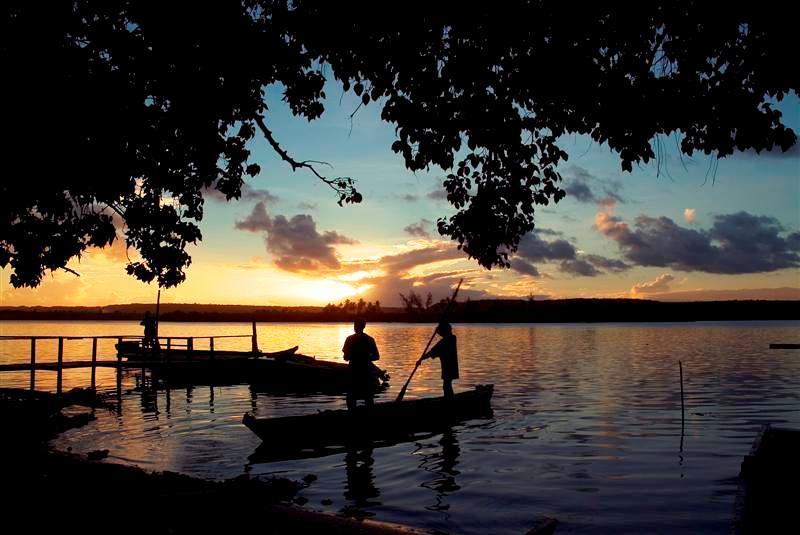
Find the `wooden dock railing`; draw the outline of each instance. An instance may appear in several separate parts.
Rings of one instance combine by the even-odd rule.
[[[0,371],[21,371],[30,370],[30,390],[35,390],[36,382],[36,371],[56,371],[56,393],[61,395],[64,369],[90,367],[91,371],[90,385],[92,389],[96,389],[96,368],[101,367],[117,368],[117,388],[120,388],[122,368],[146,368],[146,361],[134,362],[123,362],[120,350],[123,342],[141,341],[144,337],[140,335],[59,336],[36,336],[0,336],[0,341],[30,341],[30,358],[28,363],[22,362],[6,364],[0,364]],[[232,335],[188,336],[189,337],[161,336],[157,337],[158,347],[154,350],[156,355],[162,346],[168,350],[179,348],[185,348],[191,360],[195,349],[195,340],[208,340],[209,359],[213,361],[215,353],[215,340],[223,338],[252,338],[252,352],[258,353],[256,322],[252,323],[252,334]],[[72,360],[64,361],[64,341],[92,340],[90,360]],[[57,340],[56,362],[37,362],[37,344],[38,340]],[[117,343],[116,360],[98,360],[98,340],[108,340],[113,338]],[[165,361],[169,361],[169,351],[165,355]]]

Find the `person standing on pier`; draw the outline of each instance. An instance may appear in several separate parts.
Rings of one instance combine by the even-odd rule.
[[[379,354],[375,339],[363,332],[367,322],[362,318],[356,318],[354,322],[354,334],[347,337],[342,349],[343,359],[349,363],[350,381],[347,397],[347,405],[349,410],[355,410],[358,399],[363,399],[365,406],[373,406],[375,380],[372,362],[379,360]]]
[[[142,341],[142,348],[157,348],[156,329],[156,319],[151,315],[150,311],[146,311],[143,319],[140,323],[140,325],[144,326],[144,337]]]
[[[455,336],[449,323],[440,323],[437,328],[437,332],[441,338],[434,347],[422,356],[420,360],[439,358],[441,366],[441,377],[443,381],[443,391],[445,397],[452,397],[454,393],[452,381],[459,378],[459,371],[457,351],[457,341]]]

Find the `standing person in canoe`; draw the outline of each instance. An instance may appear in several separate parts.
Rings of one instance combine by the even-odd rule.
[[[372,406],[374,393],[374,376],[372,362],[379,360],[379,354],[375,340],[364,332],[366,321],[362,318],[355,318],[354,327],[355,334],[348,336],[342,349],[344,360],[349,362],[350,376],[350,383],[347,396],[347,405],[350,410],[356,409],[357,399],[363,399],[365,406]]]
[[[441,377],[443,381],[443,390],[445,398],[454,396],[452,381],[459,378],[459,373],[456,336],[453,334],[451,324],[443,322],[438,325],[437,332],[441,338],[434,347],[422,356],[420,360],[439,358],[441,366]]]

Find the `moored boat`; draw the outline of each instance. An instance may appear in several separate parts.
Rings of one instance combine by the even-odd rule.
[[[279,352],[267,352],[191,350],[180,348],[161,348],[157,353],[148,348],[142,349],[138,342],[123,342],[116,345],[120,356],[127,357],[129,361],[148,369],[158,378],[174,383],[205,384],[238,384],[249,383],[259,392],[311,392],[342,393],[347,390],[350,377],[349,367],[346,363],[328,361],[297,353],[297,346]],[[387,387],[389,376],[385,371],[373,365],[374,388],[378,390]]]
[[[297,352],[298,346],[275,352],[219,350],[190,350],[185,348],[163,347],[155,349],[142,347],[139,341],[124,341],[116,344],[118,355],[131,361],[147,361],[174,362],[185,361],[222,360],[260,358],[288,359]],[[314,358],[303,355],[297,355],[298,360],[306,361]]]
[[[272,418],[259,418],[250,413],[244,414],[243,423],[268,445],[277,443],[283,449],[310,449],[346,445],[362,441],[383,442],[393,442],[400,441],[421,433],[439,432],[450,425],[468,420],[491,416],[491,400],[494,385],[478,385],[475,389],[459,393],[450,398],[440,397],[409,400],[376,404],[372,407],[360,407],[354,411],[342,410],[330,410],[307,415]]]

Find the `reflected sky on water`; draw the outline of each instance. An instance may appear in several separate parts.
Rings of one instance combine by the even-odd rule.
[[[456,390],[483,383],[495,383],[494,419],[467,422],[441,434],[387,447],[342,451],[322,457],[274,462],[249,461],[260,440],[240,423],[245,410],[262,416],[296,415],[344,406],[343,395],[277,396],[247,386],[179,385],[153,392],[138,388],[140,371],[126,371],[122,378],[121,413],[98,410],[96,422],[56,438],[54,446],[81,451],[109,448],[111,461],[214,478],[232,477],[246,472],[258,476],[276,475],[299,479],[310,473],[318,476],[302,493],[311,508],[455,532],[472,533],[522,533],[542,514],[560,519],[559,533],[728,532],[739,464],[762,422],[800,427],[800,351],[767,349],[770,342],[798,342],[800,322],[741,323],[550,325],[456,325],[462,374]],[[431,325],[375,324],[366,327],[381,349],[380,365],[390,371],[392,386],[377,401],[394,399],[431,334]],[[302,353],[336,361],[351,326],[346,324],[263,324],[258,327],[259,346],[268,352],[299,344]],[[2,335],[109,335],[141,333],[137,322],[1,322]],[[250,333],[249,323],[161,323],[161,336],[194,336]],[[414,377],[408,398],[441,394],[438,362],[425,362]],[[1,341],[0,363],[28,361],[30,343]],[[65,341],[65,360],[83,360],[90,356],[91,341]],[[64,371],[64,388],[89,385],[89,369]],[[683,361],[686,415],[682,452],[678,360]],[[29,372],[0,374],[0,386],[28,386]],[[98,369],[98,388],[115,394],[115,371]],[[54,361],[56,342],[39,341],[37,361]],[[250,338],[215,341],[216,349],[248,349]],[[54,389],[55,372],[37,372],[37,388]],[[113,358],[113,341],[100,341],[100,358]]]

